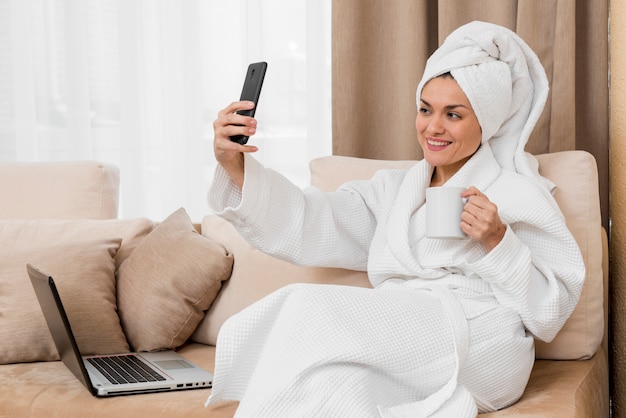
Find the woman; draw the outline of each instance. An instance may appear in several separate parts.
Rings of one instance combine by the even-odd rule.
[[[585,275],[581,255],[550,192],[552,185],[538,174],[535,161],[523,149],[544,105],[548,89],[545,73],[533,51],[513,32],[496,25],[476,21],[456,29],[429,59],[417,91],[418,111],[415,130],[425,158],[409,171],[393,170],[379,171],[371,180],[350,182],[331,194],[312,189],[303,192],[281,176],[261,166],[250,155],[258,148],[229,142],[229,135],[256,133],[256,120],[233,113],[252,106],[249,102],[235,102],[220,112],[215,124],[215,154],[220,164],[210,194],[210,205],[219,214],[233,223],[252,244],[267,252],[299,264],[366,270],[374,289],[296,284],[279,290],[226,321],[218,337],[214,389],[207,403],[239,399],[238,416],[475,416],[477,412],[498,410],[515,402],[522,395],[534,362],[534,337],[550,342],[576,305]],[[432,239],[425,237],[425,188],[440,185],[464,187],[465,206],[460,225],[469,238],[462,240]]]

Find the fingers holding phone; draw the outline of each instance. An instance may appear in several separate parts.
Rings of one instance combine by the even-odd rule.
[[[241,94],[240,101],[232,103],[218,113],[218,118],[213,122],[214,132],[214,153],[217,161],[226,171],[235,183],[242,187],[244,178],[243,153],[248,152],[256,152],[258,147],[246,145],[249,137],[255,134],[257,129],[257,122],[254,117],[267,67],[267,63],[263,62],[249,64]]]
[[[228,136],[231,141],[242,145],[246,144],[250,136],[256,133],[256,121],[254,118],[265,76],[267,69],[267,62],[255,62],[248,66],[241,93],[239,102],[235,102],[230,105],[218,113],[218,118],[214,123],[215,138],[217,143],[216,148],[229,150],[238,148],[229,147],[224,144],[219,146],[218,138],[221,140],[223,136]],[[250,152],[252,149],[247,149],[239,148],[240,152]]]
[[[234,102],[218,113],[218,118],[213,122],[214,132],[214,154],[217,161],[224,169],[235,183],[241,188],[243,184],[244,172],[243,153],[259,151],[256,146],[238,144],[230,139],[235,135],[244,135],[248,137],[252,135],[256,132],[256,120],[251,117],[242,115],[235,113],[239,110],[249,109],[254,106],[254,103],[245,101],[241,102]]]
[[[218,117],[213,123],[214,133],[216,142],[219,140],[227,140],[236,144],[242,144],[231,139],[234,137],[248,137],[256,133],[257,125],[257,121],[251,116],[247,116],[243,113],[254,109],[255,105],[252,101],[240,101],[232,103],[218,113]],[[243,152],[248,152],[249,148],[235,147],[228,147],[229,143],[224,143],[227,149],[237,149]]]

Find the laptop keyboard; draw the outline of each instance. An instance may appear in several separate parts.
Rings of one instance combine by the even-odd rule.
[[[119,356],[95,357],[86,359],[113,384],[120,384],[144,382],[163,381],[167,379],[164,376],[144,363],[133,355],[123,355]]]

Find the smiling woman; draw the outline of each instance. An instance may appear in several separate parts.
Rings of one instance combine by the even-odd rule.
[[[416,120],[416,126],[418,139],[426,161],[434,167],[431,186],[438,186],[443,184],[456,173],[477,150],[481,143],[481,129],[471,105],[465,94],[451,75],[447,73],[431,80],[424,86],[420,99],[420,105]]]
[[[209,205],[259,251],[299,265],[364,270],[374,289],[304,284],[283,287],[230,318],[220,329],[216,350],[214,387],[207,405],[235,399],[240,401],[237,413],[248,416],[300,416],[314,411],[315,415],[392,416],[428,417],[433,416],[475,417],[477,413],[494,411],[515,403],[523,393],[534,362],[534,337],[546,341],[552,340],[576,305],[584,279],[584,266],[580,251],[548,189],[550,182],[533,169],[532,157],[520,152],[542,111],[548,90],[547,78],[533,51],[517,34],[501,26],[476,21],[457,28],[429,58],[416,93],[421,109],[416,119],[417,134],[427,156],[408,170],[380,170],[369,180],[347,182],[332,192],[299,188],[253,158],[259,147],[247,147],[230,140],[230,135],[253,131],[255,119],[233,113],[246,108],[246,102],[227,102],[214,121],[214,152],[219,164],[209,195]],[[462,239],[428,236],[427,221],[432,202],[426,197],[435,173],[460,195],[457,223],[465,235]],[[267,385],[267,373],[273,373],[272,385]],[[329,388],[328,381],[343,382]],[[253,345],[264,349],[250,352]]]
[[[93,159],[119,165],[122,175],[120,217],[145,216],[161,220],[183,205],[196,222],[208,211],[205,198],[215,164],[211,154],[211,124],[218,105],[238,98],[247,65],[254,61],[269,61],[270,67],[258,116],[262,123],[259,137],[264,141],[278,143],[260,159],[300,184],[308,184],[307,161],[330,151],[330,0],[318,2],[271,0],[260,3],[250,0],[212,2],[195,0],[176,2],[141,0],[126,2],[115,0],[35,0],[27,2],[0,0],[0,161],[35,161]]]

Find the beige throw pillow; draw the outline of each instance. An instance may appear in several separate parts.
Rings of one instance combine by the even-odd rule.
[[[132,348],[138,351],[151,351],[176,348],[187,340],[203,317],[219,291],[223,281],[229,278],[232,268],[233,258],[222,245],[201,235],[196,231],[185,210],[181,208],[156,227],[136,248],[130,256],[121,266],[118,272],[118,299],[119,313],[124,331]]]
[[[0,364],[23,362],[59,360],[59,357],[26,271],[26,264],[30,263],[55,279],[81,354],[104,354],[124,352],[129,348],[121,328],[116,308],[115,287],[115,270],[114,257],[120,245],[120,239],[86,239],[80,241],[47,245],[41,242],[27,249],[22,246],[13,247],[5,242],[0,244],[2,256],[0,260]]]
[[[58,360],[57,354],[26,271],[26,264],[30,263],[54,277],[59,286],[59,290],[83,354],[106,354],[128,351],[128,344],[122,330],[117,312],[114,270],[129,254],[138,242],[153,229],[153,223],[146,219],[128,220],[0,220],[0,328],[0,363],[7,363]]]

